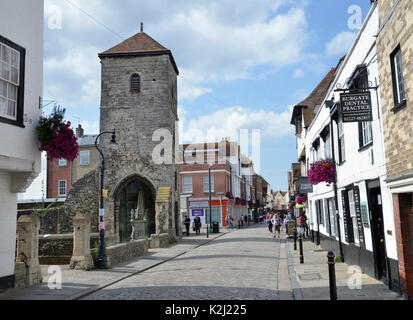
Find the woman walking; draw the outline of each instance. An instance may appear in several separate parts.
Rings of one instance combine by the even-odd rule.
[[[279,238],[280,236],[281,220],[278,214],[274,214],[273,219],[272,217],[272,222],[274,230],[274,238]]]

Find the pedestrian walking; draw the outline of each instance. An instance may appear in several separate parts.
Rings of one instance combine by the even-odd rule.
[[[188,237],[190,234],[189,230],[190,228],[190,219],[186,214],[184,222],[186,230],[186,233]]]
[[[234,221],[231,215],[230,218],[230,229],[233,229],[233,221]]]
[[[272,218],[273,216],[270,212],[267,216],[269,226],[268,227],[270,233],[273,233],[273,229]]]
[[[307,223],[306,221],[307,219],[304,213],[300,215],[299,220],[300,229],[300,233],[303,239],[305,236],[305,227]]]
[[[273,225],[274,233],[274,238],[279,238],[280,234],[281,220],[278,214],[274,214],[272,219],[271,221]]]
[[[194,222],[194,230],[196,233],[196,235],[199,235],[200,234],[201,224],[201,220],[199,216],[197,215],[196,214],[193,224]]]
[[[290,218],[287,214],[286,218],[285,218],[283,223],[284,227],[285,234],[288,235],[288,223],[290,222]]]
[[[249,224],[248,223],[248,216],[246,215],[245,214],[244,219],[245,225]]]

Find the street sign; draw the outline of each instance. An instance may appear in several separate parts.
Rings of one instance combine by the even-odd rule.
[[[102,192],[102,194],[103,198],[107,199],[108,197],[108,190],[107,189],[103,189]]]
[[[357,122],[372,121],[372,113],[371,94],[369,90],[364,92],[352,93],[344,93],[340,94],[341,103],[341,107],[342,117],[343,123],[353,122]]]
[[[313,191],[313,186],[310,181],[309,181],[307,177],[301,177],[300,179],[299,177],[299,182],[300,192],[301,194],[305,194],[312,193]]]

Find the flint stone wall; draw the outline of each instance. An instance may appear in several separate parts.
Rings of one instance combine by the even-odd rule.
[[[107,264],[108,267],[130,260],[136,257],[144,255],[148,250],[148,239],[139,239],[141,240],[136,240],[126,243],[119,244],[112,246],[106,248]],[[94,252],[93,256],[95,265],[96,265],[97,261],[96,252]]]
[[[72,256],[73,250],[73,234],[64,234],[58,235],[55,234],[51,235],[39,235],[39,260],[41,265],[64,265],[69,264]],[[99,238],[99,234],[95,233],[90,235],[90,248],[97,248]],[[96,249],[91,249],[92,251]]]
[[[65,202],[64,209],[65,211],[62,218],[61,233],[73,233],[73,218],[76,214],[81,213],[79,214],[90,216],[91,222],[91,227],[90,232],[95,233],[99,232],[98,228],[99,196],[100,177],[99,176],[99,168],[95,168],[80,179],[73,185]]]

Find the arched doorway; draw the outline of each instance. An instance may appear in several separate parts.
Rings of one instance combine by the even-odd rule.
[[[115,212],[118,217],[115,218],[118,222],[119,241],[122,243],[130,241],[132,239],[137,239],[141,237],[149,237],[150,235],[155,233],[155,200],[153,188],[143,179],[136,177],[124,183],[117,193],[117,198]]]

